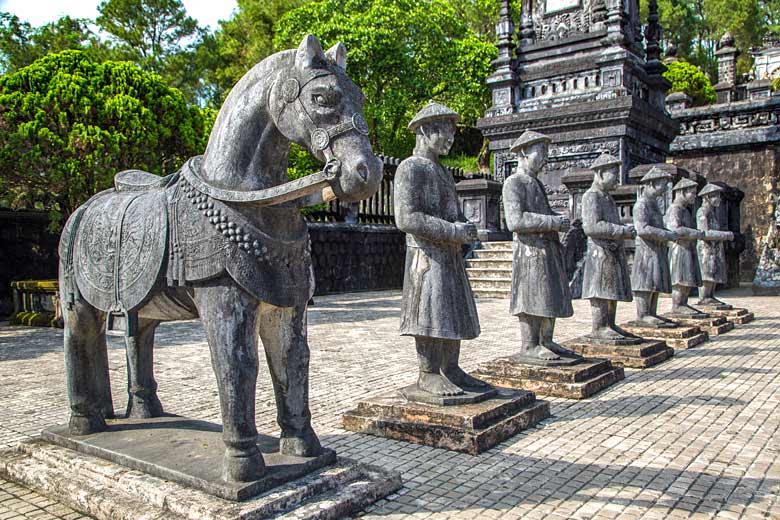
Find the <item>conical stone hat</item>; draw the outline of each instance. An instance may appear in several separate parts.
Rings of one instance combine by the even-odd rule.
[[[665,171],[657,167],[652,167],[648,173],[644,176],[642,178],[640,182],[645,183],[651,182],[658,179],[673,179],[672,175]]]
[[[594,170],[604,169],[613,166],[617,166],[621,165],[621,160],[605,152],[595,159],[590,168]]]
[[[687,178],[683,178],[677,182],[673,188],[673,191],[683,190],[689,188],[696,188],[698,187],[697,183]]]
[[[408,125],[408,129],[413,132],[422,124],[428,122],[447,119],[452,120],[456,123],[460,120],[460,115],[456,112],[447,107],[432,100],[430,100],[428,104],[418,112]]]
[[[551,143],[551,138],[543,134],[531,130],[527,130],[516,140],[512,144],[510,148],[510,152],[515,153],[524,149],[533,144],[540,142],[544,142]]]
[[[703,196],[725,191],[722,187],[711,183],[708,183],[698,194],[699,196]]]

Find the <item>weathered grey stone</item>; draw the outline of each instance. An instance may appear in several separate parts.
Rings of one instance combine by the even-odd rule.
[[[594,342],[608,344],[641,344],[641,338],[632,337],[616,325],[615,318],[618,301],[632,301],[629,271],[623,241],[637,236],[633,225],[625,225],[621,222],[614,199],[609,192],[618,184],[620,160],[605,153],[594,161],[592,184],[582,197],[582,217],[583,231],[588,238],[582,274],[582,298],[590,300],[592,312],[592,330],[588,337]]]
[[[408,398],[441,404],[457,402],[446,398],[472,392],[483,393],[491,390],[489,385],[466,374],[459,366],[460,340],[477,338],[480,332],[476,307],[465,269],[461,246],[477,241],[477,228],[464,217],[459,206],[454,179],[440,163],[439,156],[448,154],[453,142],[458,115],[446,107],[432,101],[411,120],[410,127],[416,134],[416,144],[413,156],[404,160],[399,166],[395,178],[394,207],[397,227],[407,234],[407,250],[400,331],[401,336],[414,336],[419,363],[418,391],[404,390]]]
[[[551,208],[544,188],[537,178],[547,161],[549,137],[528,130],[511,146],[511,151],[519,154],[518,170],[504,182],[503,197],[507,227],[513,234],[513,268],[510,313],[518,317],[521,327],[521,339],[520,352],[514,356],[516,361],[540,364],[558,364],[562,361],[574,362],[580,357],[553,341],[553,334],[556,318],[573,316],[571,298],[558,232],[567,232],[571,225],[569,219],[555,213]]]
[[[297,50],[287,50],[268,57],[246,74],[232,89],[217,118],[204,156],[189,160],[179,172],[164,179],[137,170],[118,176],[115,189],[99,194],[76,211],[65,225],[60,245],[60,281],[65,327],[65,354],[71,410],[70,433],[84,436],[107,429],[105,420],[114,415],[109,384],[103,323],[108,314],[109,330],[121,325],[127,338],[129,417],[139,418],[159,417],[164,410],[156,394],[152,357],[155,330],[160,321],[202,317],[219,387],[225,449],[221,475],[228,481],[253,482],[264,475],[264,460],[256,444],[255,391],[258,368],[258,338],[263,342],[276,392],[281,454],[314,457],[323,450],[311,425],[308,401],[308,350],[305,308],[314,290],[306,224],[298,209],[336,197],[349,202],[373,195],[382,179],[382,165],[372,151],[361,111],[364,97],[345,72],[346,49],[340,43],[325,53],[315,37],[306,35]],[[305,144],[315,156],[328,162],[324,170],[313,177],[288,183],[286,168],[290,140]]]
[[[474,376],[500,387],[529,390],[539,395],[575,399],[585,399],[625,378],[623,368],[614,367],[610,361],[601,359],[589,359],[570,366],[537,366],[518,362],[512,357],[503,357],[480,365]]]
[[[729,305],[724,306],[729,307],[728,309],[718,308],[714,306],[710,308],[707,312],[715,316],[723,317],[728,321],[736,325],[748,323],[754,320],[754,313],[745,308],[735,308]]]
[[[38,440],[29,440],[12,449],[0,453],[0,475],[29,487],[50,498],[100,520],[258,520],[282,517],[303,520],[335,520],[356,512],[399,489],[401,485],[400,474],[339,458],[336,463],[241,502],[226,500],[187,486],[99,458]]]
[[[658,294],[671,292],[671,279],[667,243],[677,240],[677,234],[665,228],[662,213],[658,204],[658,197],[665,192],[672,175],[659,168],[652,168],[642,179],[643,184],[633,210],[634,227],[636,228],[636,247],[632,269],[631,283],[637,310],[637,319],[649,327],[676,327],[675,323],[657,316]]]
[[[648,326],[643,321],[635,321],[621,324],[621,328],[630,333],[648,340],[659,340],[663,341],[670,347],[676,350],[683,350],[691,348],[706,342],[709,338],[708,333],[701,330],[698,326],[688,325],[671,328],[663,328]],[[677,320],[670,320],[679,325]]]
[[[682,325],[690,326],[694,326],[699,328],[710,336],[716,336],[730,331],[734,329],[734,324],[722,316],[710,316],[705,314],[706,317],[686,316],[670,313],[668,313],[663,316]]]
[[[537,400],[531,391],[498,389],[498,394],[493,398],[483,402],[453,406],[436,406],[413,402],[394,395],[373,398],[360,402],[357,409],[348,412],[342,417],[344,429],[475,455],[484,451],[549,417],[549,402]]]
[[[698,193],[702,201],[701,206],[697,212],[697,227],[705,235],[699,239],[697,246],[702,283],[698,305],[706,307],[705,311],[709,312],[709,308],[728,310],[723,308],[725,304],[713,296],[717,285],[727,283],[728,279],[726,268],[726,262],[724,242],[734,240],[734,234],[729,231],[722,231],[717,211],[722,202],[721,195],[723,188],[715,184],[709,183]]]
[[[617,343],[612,345],[600,341],[595,343],[589,336],[586,336],[567,341],[565,345],[581,355],[593,358],[600,358],[607,359],[617,366],[621,367],[642,369],[654,366],[666,360],[674,355],[674,350],[661,340],[642,340],[637,344],[621,344]]]

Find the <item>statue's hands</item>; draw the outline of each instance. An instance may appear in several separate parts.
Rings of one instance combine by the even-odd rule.
[[[727,232],[724,232],[727,238],[725,239],[728,241],[733,241],[735,237],[733,232],[729,232],[731,231]]]
[[[679,240],[680,236],[678,233],[673,231],[667,230],[666,233],[666,240],[669,242],[675,242]]]
[[[478,241],[478,236],[477,229],[476,225],[470,222],[458,222],[454,224],[457,231],[458,241],[462,243],[469,243]]]
[[[571,227],[571,222],[569,218],[560,216],[562,217],[557,217],[558,225],[558,231],[564,233],[568,231]]]
[[[627,238],[635,239],[637,234],[636,229],[633,224],[628,224],[624,226],[624,230],[625,236]]]
[[[704,240],[706,236],[706,232],[705,231],[697,230],[696,239],[699,240]]]

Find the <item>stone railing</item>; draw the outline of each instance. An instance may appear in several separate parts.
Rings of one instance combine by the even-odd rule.
[[[54,280],[29,281],[17,281],[11,283],[14,311],[11,320],[11,324],[22,325],[63,327],[62,315],[59,303],[58,281]]]

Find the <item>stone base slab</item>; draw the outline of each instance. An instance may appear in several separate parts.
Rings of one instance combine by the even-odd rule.
[[[668,346],[661,340],[646,340],[636,345],[612,345],[598,343],[587,337],[580,337],[566,342],[562,345],[585,357],[607,359],[617,366],[629,368],[647,368],[659,364],[674,355],[674,349]]]
[[[584,399],[625,378],[623,368],[613,366],[610,361],[598,359],[585,359],[574,365],[549,367],[520,363],[509,357],[503,357],[480,365],[474,376],[497,386],[516,389],[528,390],[540,395],[576,399]]]
[[[476,455],[530,427],[550,416],[549,402],[537,400],[532,392],[499,388],[495,397],[483,402],[453,406],[437,406],[411,402],[396,394],[368,399],[359,403],[356,409],[348,412],[342,417],[343,429]]]
[[[49,443],[41,439],[34,439],[0,453],[0,476],[20,484],[76,510],[101,520],[256,520],[282,517],[300,520],[332,520],[354,513],[398,490],[402,485],[400,475],[344,459],[243,502],[231,501],[99,458]]]
[[[621,324],[620,328],[634,335],[651,340],[659,340],[663,341],[670,347],[681,350],[688,349],[706,342],[709,338],[708,334],[696,326],[681,326],[670,328],[658,328],[645,326],[640,322],[634,321],[625,324]]]
[[[149,419],[119,419],[107,421],[108,427],[106,431],[83,436],[71,435],[67,426],[55,426],[42,432],[43,440],[66,448],[114,462],[124,466],[209,493],[230,500],[241,501],[302,476],[337,461],[334,450],[326,449],[317,457],[302,457],[282,455],[279,451],[277,438],[265,435],[258,435],[257,443],[265,464],[265,472],[259,479],[249,482],[227,482],[222,479],[222,470],[225,448],[222,438],[222,427],[217,424],[170,415]]]
[[[728,310],[708,310],[708,313],[726,318],[726,320],[736,325],[740,325],[754,321],[754,314],[745,308],[733,308]]]
[[[734,324],[726,320],[726,318],[721,316],[713,316],[702,318],[697,318],[683,317],[678,315],[666,314],[663,316],[683,325],[690,326],[694,326],[699,328],[710,336],[716,336],[727,332],[733,330]]]

